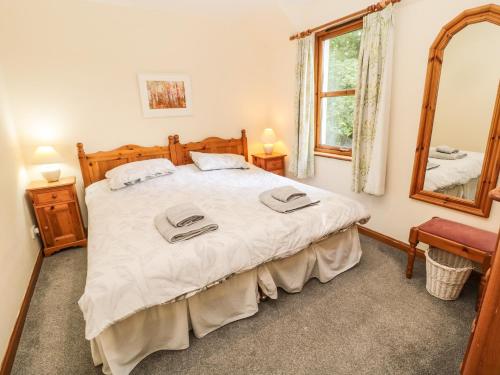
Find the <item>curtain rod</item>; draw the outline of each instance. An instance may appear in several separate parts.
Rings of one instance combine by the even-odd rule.
[[[394,4],[399,2],[402,0],[382,0],[375,4],[371,5],[364,9],[359,11],[340,18],[321,25],[314,28],[305,30],[305,31],[292,35],[289,39],[290,41],[303,38],[323,29],[344,23],[346,23],[350,21],[364,16],[371,13],[379,11],[383,9],[390,4]]]

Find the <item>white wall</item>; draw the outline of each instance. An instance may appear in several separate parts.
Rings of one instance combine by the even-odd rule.
[[[1,65],[0,67],[0,149],[2,153],[0,160],[0,292],[1,299],[0,308],[0,363],[3,358],[5,351],[21,306],[39,249],[39,242],[31,239],[29,232],[31,225],[31,219],[27,203],[24,195],[27,179],[12,120],[9,115],[8,102],[3,89],[2,82]]]
[[[12,109],[25,158],[28,163],[35,147],[43,143],[53,144],[65,159],[63,174],[80,176],[75,147],[76,142],[83,142],[88,153],[131,143],[145,145],[166,144],[168,134],[180,134],[181,140],[194,141],[209,136],[238,137],[241,129],[246,127],[251,151],[260,151],[259,138],[263,129],[269,126],[269,112],[272,89],[271,55],[275,55],[273,30],[290,25],[279,8],[265,1],[227,0],[177,2],[173,1],[144,1],[125,0],[103,1],[69,0],[17,0],[4,3],[1,10],[0,39],[9,53],[2,56],[6,71],[6,84],[12,99]],[[145,119],[142,114],[136,75],[141,72],[184,73],[191,75],[193,91],[194,115],[189,117]],[[39,174],[29,169],[31,178],[40,178]]]
[[[470,25],[457,34],[446,47],[443,62],[439,86],[439,90],[431,142],[432,146],[447,145],[464,150],[480,152],[485,151],[491,126],[500,77],[500,48],[491,46],[498,46],[500,39],[500,27],[492,23],[484,22]]]
[[[351,192],[351,163],[346,161],[316,157],[316,177],[306,182],[350,196],[363,202],[373,214],[368,227],[403,241],[407,241],[410,227],[418,224],[434,216],[439,216],[494,231],[498,230],[500,215],[500,208],[498,204],[493,207],[490,218],[486,219],[414,200],[409,198],[409,194],[416,141],[423,95],[429,48],[443,26],[464,10],[484,4],[482,0],[405,0],[396,5],[395,50],[392,93],[390,143],[386,194],[382,197],[374,197],[363,194],[359,195]],[[373,0],[332,1],[328,0],[282,0],[281,5],[295,27],[295,31],[300,31],[349,14],[372,4]],[[283,55],[275,67],[274,82],[278,82],[279,87],[275,87],[275,91],[283,96],[278,96],[273,107],[274,113],[285,113],[287,117],[282,122],[293,124],[291,98],[293,86],[290,82],[292,76],[295,53],[293,43],[287,41],[287,35],[282,35],[283,42],[281,47]],[[291,140],[291,131],[285,138]]]

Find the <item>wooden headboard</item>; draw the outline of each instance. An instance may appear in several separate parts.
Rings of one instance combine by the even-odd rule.
[[[198,142],[193,142],[185,144],[180,144],[179,135],[169,136],[169,146],[158,146],[146,147],[135,145],[126,145],[110,151],[101,151],[89,154],[85,153],[83,143],[77,143],[78,156],[85,188],[86,187],[105,178],[105,173],[110,170],[120,165],[136,161],[159,158],[165,158],[171,160],[174,165],[181,165],[193,163],[189,155],[189,151],[196,151],[210,153],[231,153],[243,155],[248,162],[248,156],[246,130],[241,130],[241,138],[235,139],[224,139],[216,137],[210,137]]]
[[[93,183],[101,180],[105,178],[105,173],[110,170],[120,165],[136,161],[160,158],[165,158],[171,160],[171,153],[170,146],[160,146],[146,147],[135,145],[125,145],[113,150],[96,152],[97,153],[86,154],[82,143],[78,143],[77,146],[80,165],[85,188]]]
[[[176,165],[192,164],[193,162],[189,155],[189,151],[193,151],[209,153],[229,153],[243,155],[248,162],[248,152],[247,145],[246,130],[242,129],[241,132],[241,138],[224,139],[217,137],[210,137],[198,142],[192,142],[184,144],[179,143],[179,135],[169,136],[169,143],[171,150],[171,160]]]

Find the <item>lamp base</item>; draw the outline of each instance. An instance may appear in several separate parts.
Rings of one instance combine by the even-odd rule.
[[[57,169],[55,169],[43,171],[41,173],[44,178],[47,182],[55,182],[59,181],[60,176],[61,172],[59,168]]]
[[[263,146],[265,154],[269,155],[273,153],[274,144],[264,144]]]

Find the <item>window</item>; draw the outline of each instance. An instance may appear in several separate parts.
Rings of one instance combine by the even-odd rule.
[[[362,19],[345,25],[316,34],[316,139],[315,151],[346,157],[351,157],[352,139],[355,103],[355,91],[357,83],[358,69],[358,55],[360,46],[362,23]]]

